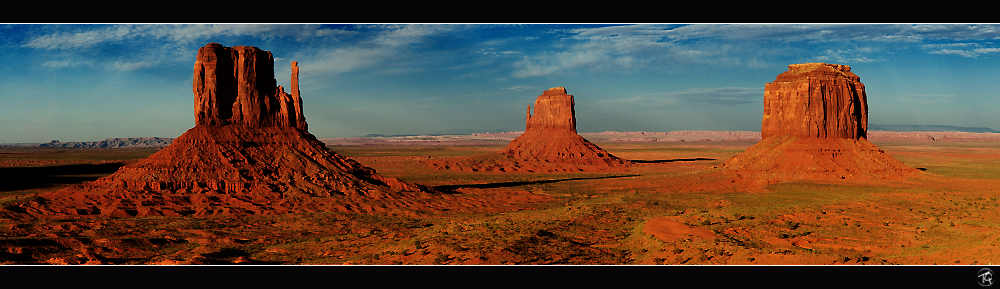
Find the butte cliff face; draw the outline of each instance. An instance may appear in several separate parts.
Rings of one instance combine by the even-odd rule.
[[[899,180],[920,172],[900,162],[867,140],[867,96],[859,77],[851,72],[850,66],[824,63],[789,64],[789,70],[779,75],[774,82],[765,85],[764,112],[762,123],[762,140],[744,152],[724,162],[721,167],[734,174],[735,178],[751,180],[764,184],[795,180],[842,180],[859,181],[882,180]]]
[[[298,87],[298,69],[297,62],[292,62],[291,94],[285,92],[281,86],[277,86],[273,71],[274,63],[272,54],[256,47],[248,46],[225,47],[217,43],[211,43],[199,49],[195,64],[193,84],[195,119],[197,125],[218,125],[239,124],[255,127],[296,127],[303,130],[307,128],[302,111],[302,105]]]
[[[529,105],[526,117],[526,132],[512,141],[505,150],[498,153],[431,162],[431,166],[440,169],[450,169],[463,171],[522,172],[558,172],[624,170],[632,163],[614,156],[577,134],[576,127],[575,104],[573,95],[568,95],[564,87],[556,87],[545,91],[536,99],[533,114]]]
[[[535,100],[535,113],[533,117],[531,111],[531,107],[529,104],[526,114],[526,133],[576,134],[575,102],[572,95],[568,95],[565,87],[556,87],[545,91]]]
[[[97,215],[115,217],[142,216],[185,216],[238,215],[320,211],[368,212],[394,209],[393,200],[421,198],[432,195],[432,191],[425,187],[378,175],[374,170],[329,150],[311,134],[307,132],[298,90],[298,63],[292,62],[292,94],[285,93],[273,78],[273,59],[271,53],[254,47],[240,46],[229,48],[212,42],[200,49],[194,69],[193,90],[195,101],[194,111],[197,125],[174,140],[171,145],[134,164],[122,167],[115,173],[90,183],[40,195],[38,201],[28,203],[15,210],[28,215]]]
[[[763,138],[782,135],[801,137],[838,138],[858,139],[866,137],[868,112],[865,90],[858,76],[851,72],[851,67],[844,65],[817,63],[788,65],[789,70],[777,76],[775,82],[765,84],[764,107],[761,132]]]

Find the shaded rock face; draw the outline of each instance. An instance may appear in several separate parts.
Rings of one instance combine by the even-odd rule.
[[[761,133],[763,138],[781,135],[800,137],[841,138],[857,139],[866,137],[868,112],[865,90],[858,76],[851,72],[851,68],[846,65],[820,63],[790,64],[789,70],[777,76],[775,81],[765,85],[764,108]]]
[[[788,71],[779,75],[773,83],[765,84],[764,113],[762,121],[762,140],[742,153],[724,162],[721,166],[737,180],[766,184],[795,180],[865,181],[878,180],[901,180],[918,173],[917,169],[907,166],[889,155],[867,140],[867,97],[859,77],[850,71],[850,66],[820,63],[791,64]]]
[[[302,113],[301,99],[298,93],[298,71],[297,62],[292,62],[291,94],[284,92],[283,88],[276,85],[273,70],[274,61],[271,53],[252,46],[225,47],[217,43],[211,43],[199,49],[194,68],[193,87],[196,125],[217,125],[240,124],[252,127],[267,127],[272,126],[306,128],[305,118]]]
[[[13,215],[24,216],[97,215],[104,217],[155,216],[223,216],[322,211],[366,213],[414,208],[429,209],[417,199],[440,196],[433,189],[378,175],[374,170],[330,150],[306,130],[297,84],[298,63],[292,62],[292,95],[274,85],[271,53],[254,47],[238,46],[230,49],[213,42],[200,49],[194,72],[195,115],[198,124],[174,140],[170,145],[147,158],[121,168],[113,174],[93,182],[38,196],[40,200],[20,205]]]
[[[534,115],[529,105],[526,117],[526,128],[525,133],[513,140],[506,149],[498,153],[431,162],[428,163],[434,168],[467,171],[512,172],[558,172],[624,170],[632,163],[614,156],[577,134],[576,130],[575,103],[572,95],[568,95],[564,87],[555,87],[543,92],[544,93],[536,98]]]

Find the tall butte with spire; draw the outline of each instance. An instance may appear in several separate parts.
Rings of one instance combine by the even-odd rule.
[[[428,162],[433,168],[465,171],[512,172],[558,172],[624,170],[632,164],[628,161],[614,156],[579,135],[576,128],[575,104],[573,95],[569,95],[564,87],[554,87],[545,91],[536,98],[533,115],[530,104],[527,109],[525,132],[510,143],[506,149],[497,153]]]
[[[787,71],[777,76],[775,82],[765,84],[764,105],[761,133],[762,140],[742,153],[724,162],[721,167],[735,173],[740,178],[749,178],[760,183],[771,183],[794,180],[845,180],[858,181],[881,180],[899,180],[920,172],[890,156],[866,139],[868,111],[865,87],[847,65],[819,63],[790,64]]]
[[[134,164],[122,167],[116,173],[87,184],[70,187],[60,191],[40,195],[39,200],[21,205],[17,210],[30,215],[98,215],[116,217],[141,216],[192,216],[270,214],[294,212],[324,211],[367,212],[392,209],[392,200],[420,198],[432,195],[429,188],[378,175],[374,170],[331,151],[308,132],[298,88],[298,62],[292,62],[291,94],[285,92],[283,87],[277,86],[274,78],[272,53],[254,47],[246,46],[226,47],[217,43],[211,43],[199,49],[194,68],[193,83],[195,126],[174,140],[171,145]]]

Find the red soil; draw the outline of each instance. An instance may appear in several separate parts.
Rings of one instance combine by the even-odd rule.
[[[758,184],[770,184],[782,181],[805,180],[819,180],[830,181],[845,180],[856,181],[883,180],[898,181],[917,174],[921,171],[905,165],[864,139],[822,138],[799,138],[788,136],[779,136],[765,139],[742,153],[726,161],[719,167],[732,174],[735,180],[751,179]]]
[[[659,217],[647,221],[643,229],[645,233],[653,235],[659,239],[666,242],[670,242],[678,240],[691,239],[711,240],[719,237],[712,231],[707,229],[689,226],[677,221],[670,217]]]

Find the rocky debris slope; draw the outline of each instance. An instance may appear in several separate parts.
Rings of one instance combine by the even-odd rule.
[[[523,172],[561,172],[584,171],[624,170],[632,163],[614,156],[577,134],[574,99],[572,95],[568,95],[564,87],[555,87],[543,92],[535,101],[534,116],[529,105],[526,115],[526,131],[510,143],[507,148],[498,153],[426,162],[432,167],[439,169],[449,169],[462,171]]]
[[[762,123],[762,140],[742,153],[724,162],[721,167],[738,179],[744,179],[765,184],[793,180],[848,180],[857,181],[880,180],[900,180],[913,175],[920,171],[900,162],[867,140],[867,104],[864,86],[848,66],[822,63],[791,64],[788,71],[779,75],[775,82],[765,85],[764,112]]]
[[[200,49],[194,73],[195,116],[198,124],[176,139],[171,145],[134,164],[123,167],[113,174],[90,183],[40,195],[37,200],[12,209],[15,214],[40,215],[98,215],[110,217],[145,216],[193,216],[271,214],[292,212],[323,211],[365,212],[394,210],[408,204],[394,201],[406,198],[411,206],[413,199],[436,195],[434,191],[421,186],[378,175],[374,170],[329,150],[311,134],[307,132],[298,94],[296,63],[292,63],[292,95],[287,94],[274,85],[271,53],[254,47],[238,46],[229,49],[213,42]]]

